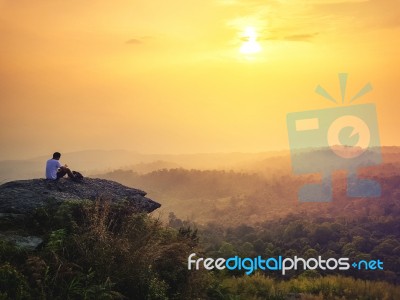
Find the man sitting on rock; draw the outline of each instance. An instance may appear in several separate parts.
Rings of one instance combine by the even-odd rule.
[[[46,164],[46,179],[55,180],[57,180],[63,177],[64,177],[67,173],[69,178],[74,179],[74,175],[68,167],[67,165],[62,166],[59,161],[61,155],[58,151],[53,154],[53,158],[48,160]]]

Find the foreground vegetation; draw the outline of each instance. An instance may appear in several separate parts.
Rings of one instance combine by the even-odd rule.
[[[45,243],[39,251],[27,252],[4,242],[0,243],[0,299],[194,299],[202,296],[207,280],[201,280],[202,273],[190,273],[185,264],[188,253],[192,252],[197,244],[196,232],[191,230],[175,230],[163,227],[159,220],[146,215],[136,213],[126,205],[100,201],[76,202],[71,201],[59,206],[49,206],[36,212],[27,225],[32,234],[40,234],[45,237]]]
[[[187,258],[190,253],[204,253],[212,250],[199,236],[207,235],[207,231],[200,235],[197,231],[185,226],[177,228],[165,226],[156,218],[136,212],[126,204],[115,204],[105,201],[67,201],[60,206],[50,204],[44,208],[37,211],[25,224],[25,230],[31,234],[43,236],[45,241],[39,250],[27,251],[16,247],[4,241],[0,242],[0,299],[222,299],[400,299],[400,288],[387,282],[358,280],[349,277],[333,276],[323,276],[314,272],[304,272],[285,281],[280,278],[271,278],[259,273],[249,276],[225,272],[187,271]]]
[[[350,259],[350,263],[362,260],[381,260],[384,266],[384,270],[358,270],[351,268],[345,271],[334,270],[318,271],[320,275],[342,275],[351,276],[355,278],[371,280],[383,280],[390,283],[400,284],[400,262],[399,258],[400,252],[400,217],[350,219],[344,218],[330,218],[297,213],[278,220],[265,222],[251,226],[243,224],[238,226],[227,226],[211,223],[199,227],[202,246],[206,256],[215,258],[220,257],[228,258],[237,255],[241,257],[255,257],[260,256],[265,258],[282,256],[291,257],[316,258],[320,255],[323,259],[346,257]],[[181,220],[170,214],[170,226],[177,226],[186,225],[185,221]],[[295,271],[291,270],[284,276],[289,278],[296,277],[301,274],[302,270]],[[280,272],[270,272],[270,277],[281,278]]]
[[[258,300],[267,299],[307,299],[311,300],[328,299],[357,299],[361,300],[378,299],[400,299],[400,288],[385,282],[374,282],[359,280],[347,277],[335,276],[319,277],[315,278],[310,274],[305,274],[298,278],[287,281],[280,281],[258,274],[251,276],[244,276],[237,278],[233,277],[224,279],[217,289],[212,290],[213,295],[212,299]]]

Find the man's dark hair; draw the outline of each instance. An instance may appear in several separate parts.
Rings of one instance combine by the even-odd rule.
[[[62,155],[58,152],[54,152],[56,153],[53,153],[53,159],[59,159],[61,156]]]

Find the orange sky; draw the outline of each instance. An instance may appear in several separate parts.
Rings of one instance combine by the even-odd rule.
[[[127,149],[145,153],[254,152],[288,148],[286,113],[291,112],[332,107],[333,104],[313,92],[319,83],[336,98],[340,98],[337,73],[349,72],[348,95],[353,95],[368,81],[373,85],[374,91],[359,99],[357,103],[376,102],[382,145],[399,145],[400,73],[400,0],[394,0],[321,0],[292,1],[286,0],[219,0],[189,1],[185,0],[151,1],[122,0],[118,1],[0,0],[0,95],[1,99],[0,122],[0,159],[27,158],[59,151],[64,152],[92,149]],[[261,51],[247,54],[239,52],[243,44],[249,41],[248,28],[254,31]]]

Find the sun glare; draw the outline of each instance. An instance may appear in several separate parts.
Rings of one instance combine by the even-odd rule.
[[[252,27],[247,27],[243,34],[243,37],[245,40],[240,49],[240,52],[244,54],[253,54],[261,51],[261,47],[259,43],[257,41],[257,34],[254,28]]]

